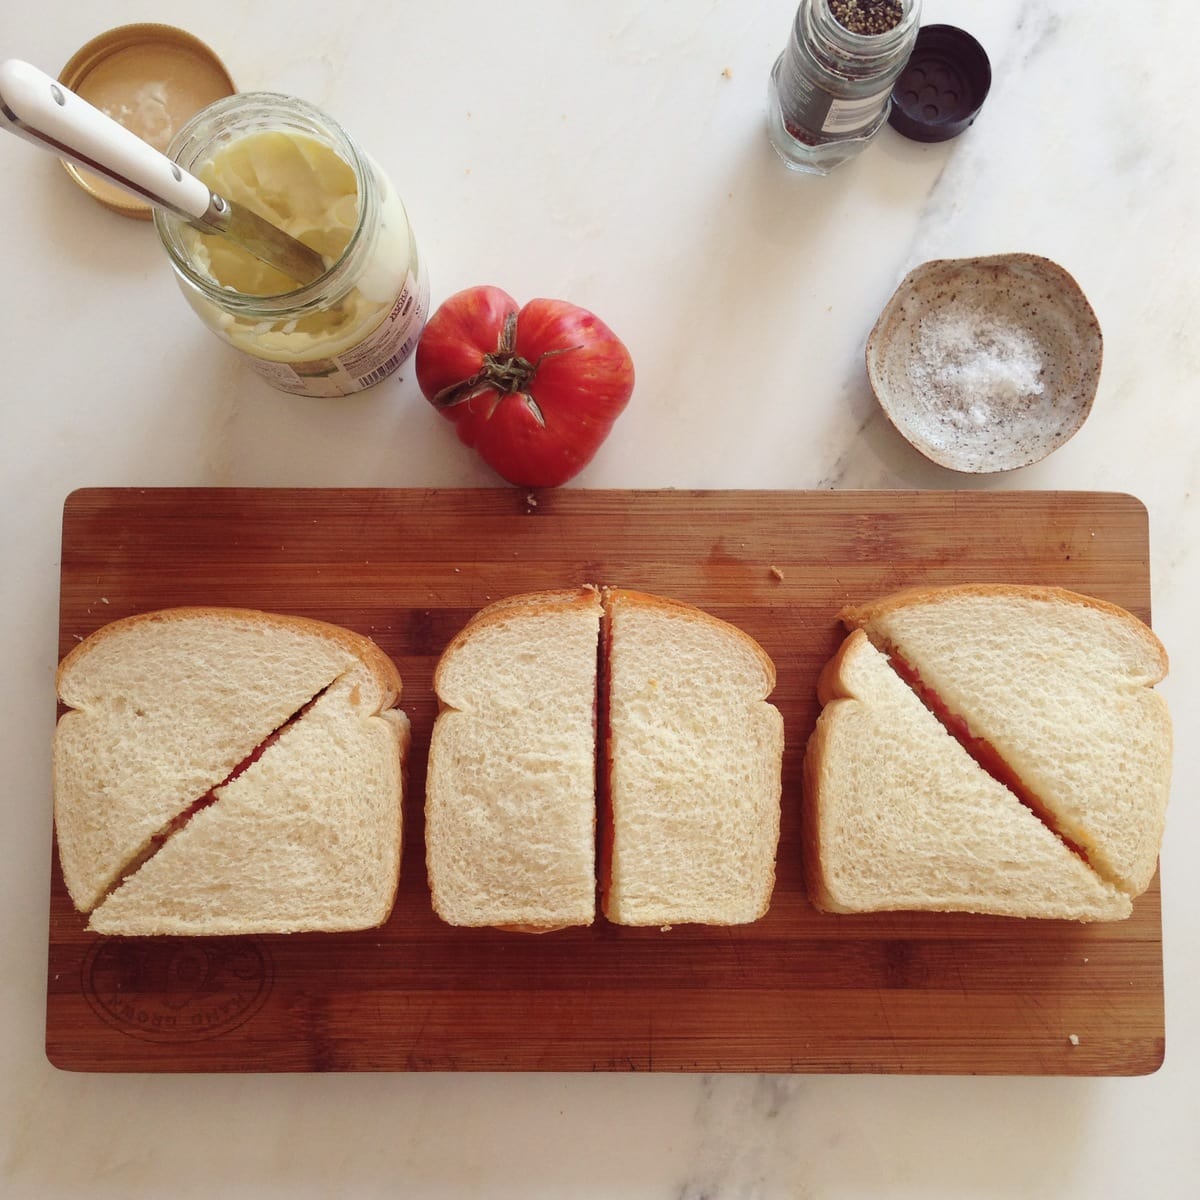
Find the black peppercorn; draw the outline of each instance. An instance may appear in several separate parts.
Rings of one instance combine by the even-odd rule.
[[[869,36],[884,33],[894,28],[902,19],[903,9],[900,0],[828,0],[829,8],[838,23],[852,33]]]

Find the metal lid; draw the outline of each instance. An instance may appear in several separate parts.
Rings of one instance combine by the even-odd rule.
[[[938,142],[954,138],[973,122],[990,89],[991,69],[987,54],[976,39],[961,29],[948,25],[930,25],[920,28],[910,59],[893,88],[889,123],[907,138],[925,142]]]
[[[199,110],[236,90],[228,71],[213,51],[191,34],[166,24],[129,24],[108,31],[91,40],[72,57],[59,74],[60,82],[164,153],[177,130]],[[89,194],[110,209],[130,217],[149,219],[152,213],[148,204],[92,173],[64,161],[68,174]]]

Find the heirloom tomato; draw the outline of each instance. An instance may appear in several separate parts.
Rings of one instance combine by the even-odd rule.
[[[416,352],[416,375],[424,396],[457,426],[458,437],[510,483],[530,487],[553,487],[570,480],[591,460],[630,398],[634,380],[633,362],[625,346],[601,320],[587,310],[559,300],[535,299],[522,307],[498,287],[480,285],[449,297],[428,321]]]

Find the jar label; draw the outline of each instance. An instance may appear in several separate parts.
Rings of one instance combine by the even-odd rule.
[[[801,131],[827,136],[846,136],[862,131],[874,122],[886,107],[891,93],[891,86],[868,96],[852,99],[839,98],[826,91],[799,70],[788,70],[786,58],[779,88],[782,115],[788,132],[802,140]]]
[[[295,362],[278,362],[247,355],[255,370],[273,386],[292,394],[321,398],[345,396],[366,389],[394,372],[414,351],[428,314],[429,304],[429,283],[423,267],[417,279],[409,272],[397,298],[384,318],[363,341],[336,356]]]
[[[886,105],[892,90],[888,88],[873,95],[853,100],[839,99],[832,98],[821,126],[822,132],[830,134],[847,134],[859,131],[869,124],[879,115]]]

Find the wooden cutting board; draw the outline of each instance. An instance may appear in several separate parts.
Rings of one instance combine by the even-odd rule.
[[[389,922],[363,934],[199,939],[108,939],[90,935],[66,895],[55,859],[50,909],[47,1055],[59,1068],[102,1071],[537,1070],[1135,1074],[1155,1071],[1164,1056],[1162,949],[1158,879],[1125,922],[1095,926],[944,914],[820,915],[804,899],[797,806],[804,746],[816,718],[815,679],[840,640],[838,608],[905,585],[977,580],[1057,584],[1110,600],[1149,620],[1148,528],[1145,508],[1131,496],[1081,493],[826,493],[456,490],[91,490],[74,493],[64,505],[59,656],[102,624],[133,613],[182,604],[227,604],[323,618],[371,636],[398,662],[414,733],[400,895]],[[440,650],[476,609],[503,595],[586,582],[626,585],[689,601],[745,628],[775,659],[787,738],[777,891],[768,917],[750,927],[649,930],[596,925],[539,937],[445,927],[431,912],[424,873],[422,803],[426,753],[435,707],[430,678]]]

